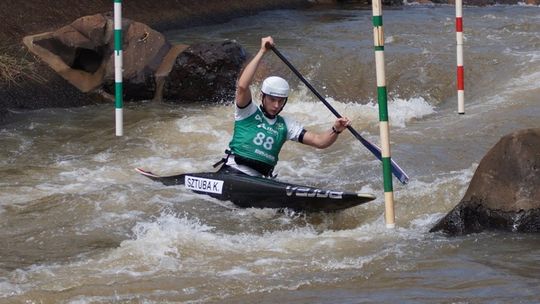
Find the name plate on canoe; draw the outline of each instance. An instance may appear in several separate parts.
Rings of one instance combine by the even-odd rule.
[[[221,180],[217,180],[197,177],[186,175],[185,178],[185,184],[186,188],[191,190],[198,191],[213,193],[222,194],[223,184],[224,182]]]

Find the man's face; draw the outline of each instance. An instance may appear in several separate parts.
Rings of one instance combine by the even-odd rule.
[[[273,115],[277,115],[285,104],[286,98],[281,97],[277,97],[269,95],[265,95],[263,98],[263,106],[268,114]]]

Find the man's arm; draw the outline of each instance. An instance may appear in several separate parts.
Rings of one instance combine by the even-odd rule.
[[[274,44],[272,37],[268,36],[261,39],[261,48],[255,56],[250,62],[244,69],[241,74],[237,82],[236,92],[236,96],[235,101],[237,106],[241,108],[245,107],[249,103],[252,98],[250,88],[250,86],[259,64],[261,61],[264,55],[268,50],[266,47],[266,43]]]
[[[349,119],[345,117],[341,117],[336,120],[333,126],[330,130],[320,133],[317,133],[308,131],[304,134],[302,142],[307,145],[321,149],[327,148],[333,144],[336,140],[339,134],[340,133],[347,128],[350,123]]]

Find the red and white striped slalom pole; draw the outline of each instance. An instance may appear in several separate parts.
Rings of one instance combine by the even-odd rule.
[[[456,18],[456,37],[457,43],[456,47],[457,59],[457,85],[458,107],[458,114],[465,114],[464,105],[464,78],[463,55],[463,30],[462,7],[462,0],[455,0]]]

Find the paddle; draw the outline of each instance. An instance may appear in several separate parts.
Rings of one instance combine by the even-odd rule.
[[[271,49],[296,75],[319,99],[338,119],[342,117],[315,89],[300,73],[273,45],[267,43],[266,47]],[[380,160],[382,159],[381,149],[364,138],[351,126],[346,127],[360,142]],[[391,161],[392,172],[397,179],[403,184],[405,184],[408,182],[409,178],[405,172],[401,169],[393,159]]]

